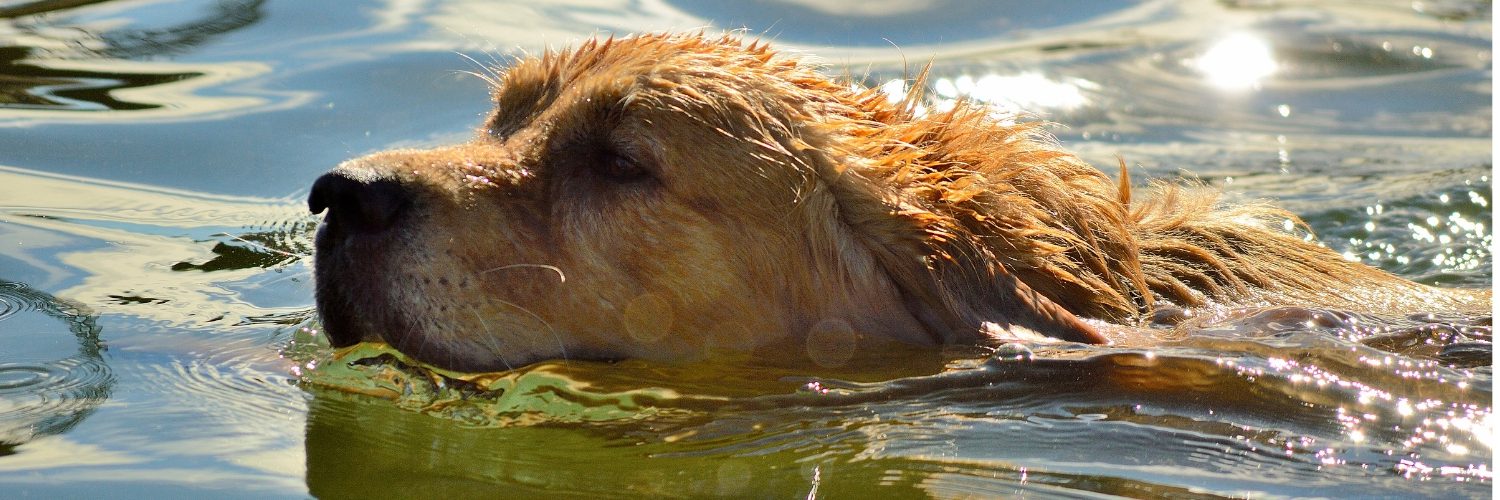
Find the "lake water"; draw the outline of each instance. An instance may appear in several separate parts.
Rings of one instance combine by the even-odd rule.
[[[1330,248],[1420,282],[1473,288],[1492,285],[1492,13],[1489,1],[1118,1],[778,0],[731,2],[660,0],[297,2],[293,1],[0,1],[0,497],[733,496],[802,497],[1128,496],[1488,497],[1494,482],[1491,317],[1446,314],[1378,317],[1300,310],[1222,311],[1191,322],[1182,340],[1151,349],[1068,346],[888,353],[831,371],[745,361],[695,365],[554,362],[463,383],[390,364],[368,363],[342,372],[315,335],[310,259],[314,218],[302,202],[313,178],[344,159],[376,150],[462,141],[488,108],[482,67],[603,33],[741,27],[782,47],[816,54],[836,73],[900,93],[902,76],[930,61],[934,107],[963,94],[1001,110],[1026,109],[1055,122],[1062,142],[1098,166],[1128,160],[1134,180],[1188,178],[1223,187],[1234,200],[1270,199],[1302,215]]]

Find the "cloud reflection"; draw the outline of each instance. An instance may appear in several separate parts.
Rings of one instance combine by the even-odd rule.
[[[1269,45],[1263,38],[1245,33],[1237,33],[1218,41],[1196,60],[1188,61],[1187,64],[1202,73],[1210,84],[1221,89],[1232,90],[1255,89],[1259,88],[1261,81],[1275,73],[1279,68]]]

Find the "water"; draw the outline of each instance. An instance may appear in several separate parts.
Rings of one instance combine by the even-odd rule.
[[[1066,126],[1055,129],[1066,145],[1100,167],[1126,158],[1134,180],[1188,178],[1223,187],[1234,200],[1270,199],[1302,215],[1330,248],[1424,283],[1488,288],[1492,282],[1492,30],[1488,2],[1051,2],[861,2],[857,8],[822,1],[466,2],[323,4],[234,1],[15,2],[0,6],[0,490],[7,496],[66,497],[455,495],[990,496],[1487,496],[1493,482],[1492,336],[1489,317],[1371,317],[1296,308],[1207,312],[1178,327],[1177,340],[1153,349],[1045,346],[864,353],[839,368],[787,367],[759,359],[697,365],[556,361],[478,379],[432,373],[368,351],[342,354],[365,362],[344,370],[314,337],[306,187],[317,174],[348,157],[391,147],[433,145],[465,138],[484,112],[487,88],[468,72],[520,50],[533,52],[601,33],[736,26],[822,58],[837,73],[899,94],[902,76],[931,61],[933,107],[964,94],[999,109],[1027,109]]]

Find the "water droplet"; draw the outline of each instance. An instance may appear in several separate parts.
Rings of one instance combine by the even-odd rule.
[[[990,358],[1000,360],[1031,361],[1034,357],[1034,352],[1025,344],[1014,342],[1010,342],[998,346]]]

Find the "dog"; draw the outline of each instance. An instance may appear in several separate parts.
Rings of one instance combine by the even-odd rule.
[[[1062,149],[1039,123],[1002,121],[977,106],[961,104],[945,112],[919,112],[919,91],[896,103],[882,93],[825,77],[815,63],[776,52],[758,40],[700,34],[648,34],[588,41],[573,49],[521,60],[492,80],[494,108],[470,142],[447,147],[385,151],[345,162],[315,181],[308,202],[313,213],[326,212],[315,242],[316,302],[327,337],[335,347],[378,339],[423,362],[464,372],[508,369],[551,358],[688,360],[728,351],[817,361],[819,351],[875,348],[886,341],[925,345],[986,344],[1009,338],[1110,343],[1109,325],[1142,325],[1160,308],[1290,304],[1362,311],[1489,309],[1489,291],[1440,289],[1421,285],[1345,258],[1303,237],[1309,230],[1291,213],[1263,204],[1227,206],[1207,187],[1156,183],[1135,196],[1122,162],[1118,181]]]

